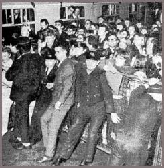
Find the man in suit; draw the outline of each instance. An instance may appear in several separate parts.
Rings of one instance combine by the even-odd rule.
[[[78,66],[75,87],[75,99],[77,106],[77,113],[76,118],[74,124],[70,128],[68,132],[68,136],[62,145],[60,152],[54,157],[53,164],[58,167],[62,162],[70,158],[73,152],[75,147],[79,141],[80,138],[86,125],[86,124],[90,122],[90,126],[88,134],[88,138],[86,147],[85,152],[85,157],[80,164],[80,166],[89,165],[93,162],[95,152],[97,143],[98,143],[99,133],[100,130],[107,113],[111,114],[112,121],[116,123],[120,121],[117,115],[114,111],[113,96],[112,91],[107,82],[104,71],[99,69],[98,65],[100,61],[100,55],[96,55],[88,54],[86,57],[85,65]]]
[[[41,19],[40,23],[41,29],[37,32],[37,36],[38,40],[44,41],[45,40],[45,36],[46,36],[49,24],[48,20],[46,19]]]
[[[33,54],[30,52],[31,48],[31,44],[29,38],[27,37],[20,37],[18,41],[18,45],[17,46],[20,54],[19,56],[13,63],[6,73],[6,79],[9,81],[13,81],[13,84],[11,90],[10,99],[15,102],[15,115],[14,136],[14,141],[18,141],[19,142],[16,148],[19,149],[28,148],[30,147],[29,132],[29,105],[35,98],[40,84],[42,79],[42,66],[40,58],[41,57],[37,54]]]
[[[67,58],[67,49],[64,45],[60,45],[57,47],[55,47],[56,56],[59,61],[60,61],[58,70],[57,70],[53,88],[52,96],[52,100],[48,108],[44,114],[41,118],[41,126],[43,137],[43,142],[46,149],[45,154],[45,156],[37,161],[41,163],[52,160],[53,154],[54,156],[54,151],[56,147],[56,141],[58,133],[58,131],[65,116],[68,111],[73,104],[74,100],[74,79],[75,81],[74,65],[73,61],[69,58]]]
[[[74,10],[74,6],[69,6],[68,9],[68,19],[74,19],[74,18],[73,14],[75,9]]]
[[[62,20],[58,20],[54,22],[56,23],[53,25],[57,28],[59,33],[58,44],[62,44],[67,42],[66,41],[68,38],[68,36],[66,32],[64,32],[63,28],[64,30],[64,25]]]

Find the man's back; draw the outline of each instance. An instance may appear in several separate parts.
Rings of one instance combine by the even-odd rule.
[[[6,76],[7,80],[13,81],[13,85],[11,91],[11,99],[17,99],[19,96],[21,99],[21,95],[25,95],[24,96],[31,93],[36,92],[41,82],[42,78],[41,71],[42,73],[42,64],[41,59],[38,54],[34,54],[28,53],[21,56],[21,57],[14,61],[13,65],[12,65],[6,73]]]

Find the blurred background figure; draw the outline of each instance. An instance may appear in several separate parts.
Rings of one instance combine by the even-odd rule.
[[[6,47],[2,49],[2,136],[7,132],[7,128],[9,119],[9,113],[12,102],[9,97],[10,96],[12,81],[7,81],[5,77],[5,74],[6,72],[12,64],[13,60],[12,62],[11,55],[11,49],[8,47]]]
[[[15,9],[14,12],[14,22],[15,24],[20,23],[21,23],[20,10],[19,9]]]

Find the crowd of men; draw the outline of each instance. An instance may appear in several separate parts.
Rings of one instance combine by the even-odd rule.
[[[80,139],[87,124],[89,122],[88,138],[85,152],[85,156],[79,165],[89,165],[93,162],[96,149],[102,130],[103,123],[107,120],[107,135],[111,134],[110,125],[111,120],[115,125],[121,123],[121,118],[117,113],[117,107],[115,107],[114,100],[120,100],[124,98],[130,102],[132,93],[136,89],[137,93],[146,92],[153,96],[153,85],[160,91],[162,74],[162,48],[161,44],[162,32],[162,21],[160,17],[153,25],[147,25],[139,20],[137,23],[131,23],[129,19],[124,20],[119,18],[115,20],[109,19],[107,22],[101,15],[96,23],[86,19],[83,25],[78,20],[73,21],[66,26],[62,20],[55,21],[54,25],[49,25],[48,19],[41,19],[40,24],[41,28],[33,38],[30,37],[30,28],[24,24],[21,29],[21,35],[17,38],[12,39],[10,46],[3,46],[3,53],[7,53],[11,60],[5,72],[5,78],[12,83],[10,98],[14,103],[14,116],[12,120],[12,124],[8,126],[8,130],[13,130],[13,136],[9,140],[15,149],[29,149],[35,144],[43,139],[43,143],[46,150],[44,157],[37,160],[41,163],[51,161],[53,165],[59,165],[63,162],[69,159]],[[57,138],[60,132],[61,127],[67,127],[68,133],[66,138],[63,143],[60,153],[56,153],[57,145]],[[31,119],[31,126],[29,123],[29,106],[32,101],[35,101],[35,105]],[[10,123],[12,118],[9,118]]]

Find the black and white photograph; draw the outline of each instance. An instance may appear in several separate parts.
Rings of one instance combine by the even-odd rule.
[[[2,166],[9,166],[162,166],[162,142],[161,138],[162,116],[162,2],[153,1],[133,2],[114,1],[110,2],[51,2],[9,2],[2,1],[2,19],[2,140]]]

